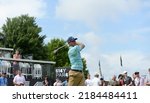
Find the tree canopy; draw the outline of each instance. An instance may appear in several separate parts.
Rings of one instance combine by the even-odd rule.
[[[85,78],[86,78],[89,72],[87,69],[86,59],[84,58],[82,58],[83,66],[83,70]]]
[[[59,50],[55,53],[54,54],[54,50],[55,50],[60,47],[64,45],[65,45],[65,41],[63,39],[53,38],[55,39],[51,39],[49,43],[48,41],[47,48],[48,46],[48,50],[49,54],[48,52],[49,58],[49,60],[57,62],[56,63],[56,67],[65,67],[69,66],[69,60],[67,52],[69,48],[67,47],[69,46],[66,46],[63,48]]]
[[[27,55],[29,54],[33,55],[33,58],[36,59],[46,59],[42,56],[43,54],[45,49],[43,49],[44,47],[44,40],[46,36],[44,35],[40,35],[40,33],[42,30],[42,28],[38,26],[35,20],[37,18],[31,17],[30,17],[27,15],[22,15],[17,17],[11,18],[7,18],[6,23],[2,26],[2,30],[1,35],[3,37],[3,41],[0,42],[4,45],[3,46],[10,48],[17,49],[21,50],[21,54],[23,55]]]

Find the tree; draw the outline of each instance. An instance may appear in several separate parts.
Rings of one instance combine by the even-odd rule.
[[[65,41],[62,39],[55,38],[53,39],[49,42],[48,41],[47,48],[48,46],[48,50],[49,54],[48,52],[49,57],[48,55],[49,59],[49,60],[57,62],[56,63],[56,65],[54,66],[59,67],[68,67],[69,65],[69,60],[67,52],[69,48],[67,47],[69,46],[66,46],[63,48],[59,50],[55,53],[54,54],[54,50],[55,50],[60,47],[64,45],[65,45]]]
[[[0,32],[0,47],[2,47],[5,41],[4,39],[4,35]]]
[[[17,17],[11,18],[7,18],[6,22],[7,23],[2,26],[2,33],[1,33],[4,38],[4,41],[6,41],[1,43],[4,45],[5,45],[5,47],[16,49],[20,49],[22,55],[29,55],[29,54],[33,55],[33,59],[43,59],[44,51],[44,40],[46,36],[44,35],[40,35],[41,30],[42,31],[41,27],[40,27],[36,24],[35,19],[34,17],[30,17],[27,15],[22,15]],[[46,59],[45,57],[44,59]]]
[[[84,75],[86,78],[89,72],[87,69],[86,59],[84,58],[82,58],[83,65],[83,69]]]

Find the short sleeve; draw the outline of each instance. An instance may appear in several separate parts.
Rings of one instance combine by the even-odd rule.
[[[79,51],[81,51],[81,47],[77,45],[74,47]]]

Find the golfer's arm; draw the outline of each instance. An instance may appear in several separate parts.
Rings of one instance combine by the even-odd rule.
[[[85,46],[83,43],[77,42],[76,41],[76,45],[79,45],[81,49],[82,50]]]

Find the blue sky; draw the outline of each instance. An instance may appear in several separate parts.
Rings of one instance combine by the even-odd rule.
[[[18,16],[22,14],[28,14],[31,16],[35,16],[37,21],[38,25],[42,27],[43,30],[41,34],[46,35],[45,43],[46,43],[55,37],[60,38],[67,39],[68,36],[73,36],[77,37],[79,41],[85,43],[86,47],[82,52],[82,57],[86,58],[87,62],[87,66],[92,76],[95,72],[99,72],[98,67],[98,61],[101,60],[102,71],[106,79],[108,79],[114,74],[118,75],[118,74],[123,72],[124,70],[128,71],[129,75],[136,71],[140,71],[141,75],[145,74],[150,66],[150,46],[149,48],[150,40],[149,42],[150,36],[150,1],[148,0],[0,0],[0,10],[1,14],[0,21],[0,26],[5,23],[6,17],[11,17]],[[124,68],[120,67],[120,55],[122,55],[123,60],[123,64]]]

